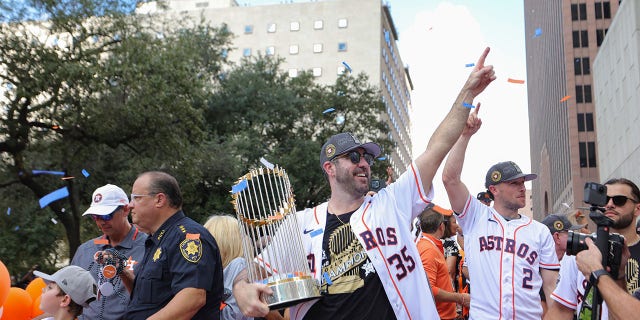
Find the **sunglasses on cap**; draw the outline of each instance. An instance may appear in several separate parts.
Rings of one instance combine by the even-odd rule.
[[[370,167],[373,163],[374,159],[374,157],[372,154],[365,152],[362,154],[355,150],[353,150],[337,157],[336,158],[336,159],[349,157],[350,161],[354,164],[359,164],[362,156],[365,160]]]
[[[121,206],[119,207],[109,214],[107,215],[91,215],[92,219],[95,221],[99,220],[108,221],[112,220],[116,212],[117,212],[123,207]]]
[[[630,200],[635,203],[639,202],[637,201],[636,201],[623,195],[616,195],[614,196],[607,196],[606,199],[606,203],[607,203],[611,200],[612,200],[614,205],[620,207],[620,206],[624,206],[626,204],[627,200]]]

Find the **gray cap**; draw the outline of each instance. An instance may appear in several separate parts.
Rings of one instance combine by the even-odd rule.
[[[65,292],[76,303],[84,307],[87,307],[89,303],[96,299],[97,290],[97,286],[94,279],[91,275],[90,272],[78,266],[73,265],[62,268],[52,275],[45,274],[39,271],[34,271],[34,275],[40,277],[46,282],[55,282],[61,290]]]
[[[341,133],[331,136],[323,146],[320,153],[320,166],[324,165],[324,162],[332,160],[337,157],[350,151],[358,148],[362,148],[375,157],[379,156],[381,152],[381,149],[379,145],[373,142],[363,143],[352,134],[347,132],[348,133]]]
[[[511,161],[507,161],[505,162],[501,162],[494,165],[489,169],[486,175],[485,183],[485,187],[488,189],[490,185],[495,185],[500,183],[514,180],[519,178],[524,177],[525,181],[533,180],[537,178],[537,174],[524,174],[517,164]]]
[[[541,222],[546,225],[549,229],[551,233],[566,231],[571,230],[578,230],[584,227],[586,225],[574,225],[568,220],[566,216],[557,214],[552,214],[545,217]]]

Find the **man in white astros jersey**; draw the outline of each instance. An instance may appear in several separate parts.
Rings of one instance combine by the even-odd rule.
[[[467,146],[472,135],[477,132],[481,125],[481,120],[477,117],[479,105],[470,116],[466,126],[459,139],[450,152],[443,171],[443,181],[452,207],[465,236],[465,252],[473,258],[468,261],[469,277],[474,280],[471,294],[470,319],[540,319],[543,313],[539,291],[542,287],[548,299],[555,285],[559,267],[553,240],[546,226],[518,213],[518,209],[525,207],[525,189],[524,182],[537,178],[536,174],[524,174],[516,164],[510,161],[495,164],[487,171],[485,186],[494,198],[494,207],[488,207],[472,196],[460,178]]]
[[[364,196],[369,190],[372,160],[380,154],[380,147],[374,143],[362,143],[350,133],[340,133],[329,138],[320,151],[320,165],[329,182],[331,193],[329,201],[312,208],[297,212],[297,220],[312,274],[320,283],[321,298],[293,306],[290,310],[290,319],[439,319],[429,284],[410,230],[411,222],[433,198],[432,180],[441,163],[462,132],[474,99],[496,78],[492,66],[484,66],[489,47],[480,57],[448,114],[432,135],[426,149],[396,181],[372,196]],[[241,279],[234,284],[233,292],[243,313],[248,316],[264,316],[269,308],[259,297],[260,293],[271,294],[272,290],[263,284],[253,283]],[[260,265],[268,268],[269,260]]]

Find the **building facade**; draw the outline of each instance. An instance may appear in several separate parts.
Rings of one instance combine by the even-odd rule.
[[[593,64],[596,123],[599,130],[597,131],[599,172],[602,182],[612,178],[624,177],[640,184],[640,121],[640,4],[636,1],[623,1],[620,5],[618,12],[610,26],[605,39]]]
[[[540,219],[551,213],[564,211],[565,206],[576,208],[583,207],[583,190],[585,182],[600,181],[598,156],[597,129],[595,125],[595,101],[593,97],[593,78],[591,67],[619,5],[619,1],[573,0],[546,1],[542,0],[524,0],[527,66],[529,122],[532,171],[539,174],[539,178],[533,181],[532,192],[533,218]]]
[[[302,2],[252,6],[240,6],[233,0],[172,0],[167,2],[168,10],[197,17],[202,16],[213,25],[226,24],[228,29],[235,35],[232,46],[236,49],[228,53],[228,60],[238,63],[242,58],[259,55],[278,56],[286,59],[280,67],[293,78],[303,71],[311,71],[319,84],[334,84],[337,77],[345,72],[366,73],[372,84],[380,89],[387,112],[379,116],[389,124],[388,136],[394,143],[395,148],[386,155],[396,174],[401,174],[412,160],[410,122],[412,85],[408,70],[403,63],[396,44],[398,37],[389,7],[378,0],[335,0]],[[150,13],[157,10],[155,2],[148,2],[138,7],[138,13]]]

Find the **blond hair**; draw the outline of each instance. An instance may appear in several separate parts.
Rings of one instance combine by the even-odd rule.
[[[222,260],[223,268],[227,266],[233,259],[243,256],[242,240],[237,218],[225,215],[215,215],[210,217],[204,225],[205,228],[214,236],[219,248]]]

